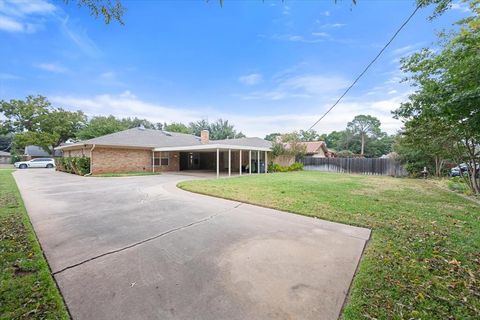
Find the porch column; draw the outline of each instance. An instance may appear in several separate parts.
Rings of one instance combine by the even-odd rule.
[[[257,151],[257,174],[261,173],[260,172],[260,151]]]
[[[253,173],[252,172],[251,167],[252,157],[252,153],[250,149],[249,152],[249,165],[248,163],[249,170],[249,174]]]
[[[231,174],[231,149],[228,149],[228,175],[230,178]]]
[[[268,171],[268,160],[267,151],[265,151],[265,173],[269,172]]]
[[[219,150],[217,147],[216,152],[216,175],[218,179],[219,177],[219,164],[220,166],[219,157]]]
[[[241,177],[242,173],[242,152],[244,151],[240,150],[239,151],[239,174]]]
[[[156,151],[152,151],[152,171],[154,174],[155,170],[155,166],[154,162],[155,156],[154,158],[155,152]]]

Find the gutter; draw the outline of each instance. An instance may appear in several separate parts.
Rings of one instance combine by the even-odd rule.
[[[87,175],[92,175],[93,165],[93,150],[94,150],[96,145],[94,144],[93,144],[91,149],[90,152],[90,173]]]

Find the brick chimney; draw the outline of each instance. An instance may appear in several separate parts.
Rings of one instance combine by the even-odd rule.
[[[204,144],[208,144],[209,142],[209,131],[207,130],[202,130],[201,133],[201,143]]]

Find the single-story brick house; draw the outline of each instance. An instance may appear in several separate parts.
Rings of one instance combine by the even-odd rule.
[[[221,171],[232,173],[241,173],[263,172],[267,171],[268,154],[271,150],[271,142],[260,138],[246,138],[219,140],[209,140],[209,132],[205,130],[201,132],[201,137],[187,134],[148,129],[139,127],[71,144],[61,146],[56,149],[63,150],[63,157],[79,157],[84,156],[90,158],[91,174],[118,172],[202,170],[215,171],[218,177]]]

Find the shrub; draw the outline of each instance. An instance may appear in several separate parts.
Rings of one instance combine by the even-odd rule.
[[[87,175],[90,171],[90,158],[86,157],[64,157],[55,159],[56,165],[57,170],[69,173],[80,175]]]
[[[303,163],[294,163],[289,166],[287,171],[301,171],[305,168],[304,167]]]
[[[302,163],[293,163],[292,165],[288,166],[282,166],[278,164],[270,164],[268,167],[268,171],[271,172],[282,172],[295,171],[299,171],[303,170],[304,166]]]

